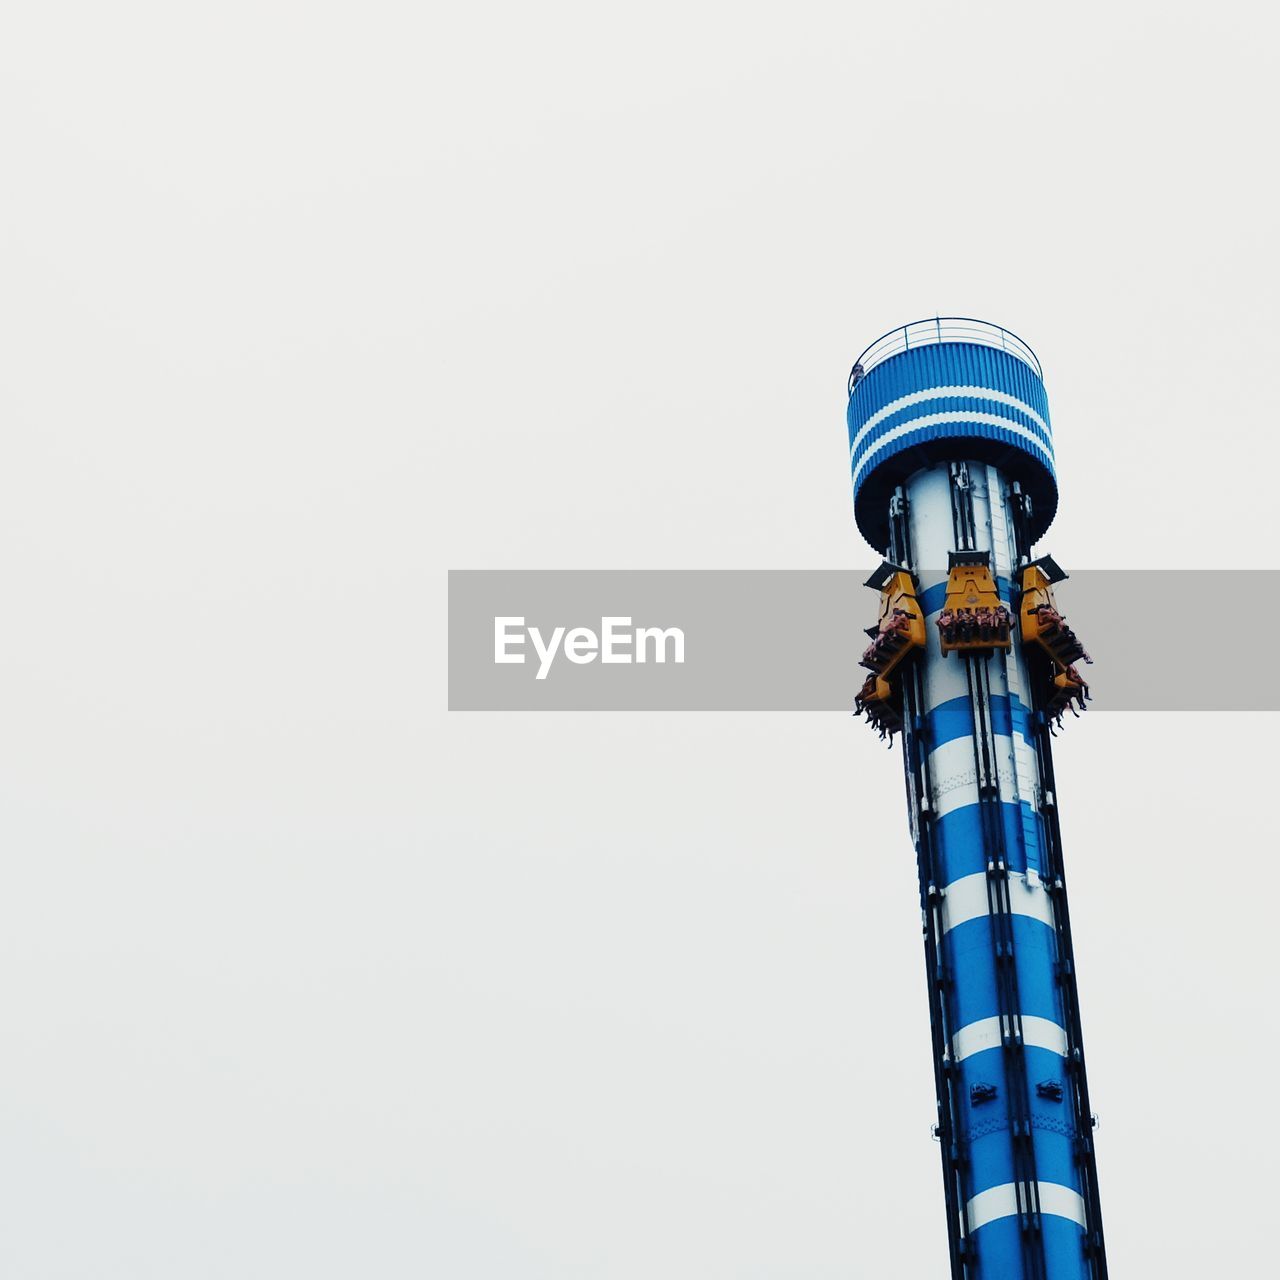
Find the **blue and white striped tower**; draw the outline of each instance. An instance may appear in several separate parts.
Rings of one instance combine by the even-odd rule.
[[[864,352],[851,373],[848,418],[856,523],[874,549],[913,577],[926,640],[897,672],[882,722],[903,731],[908,806],[919,871],[952,1274],[957,1280],[1105,1280],[1107,1273],[1050,747],[1051,679],[1032,652],[1024,653],[1018,626],[1019,588],[1032,562],[1031,547],[1055,515],[1057,490],[1046,393],[1036,355],[1011,333],[983,322],[953,318],[919,322],[891,332]],[[942,653],[938,626],[952,564],[985,563],[1011,620],[1008,649]]]

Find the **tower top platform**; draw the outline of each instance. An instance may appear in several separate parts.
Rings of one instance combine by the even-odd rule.
[[[1031,501],[1029,532],[1033,541],[1044,533],[1056,512],[1058,494],[1048,404],[1039,360],[1028,344],[1003,327],[965,317],[938,317],[897,327],[863,350],[850,373],[847,416],[856,523],[868,542],[883,554],[888,540],[888,505],[893,489],[917,471],[940,462],[966,460],[990,463],[1021,485]]]

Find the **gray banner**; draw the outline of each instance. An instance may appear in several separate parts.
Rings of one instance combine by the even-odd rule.
[[[876,622],[878,594],[862,586],[870,571],[449,571],[449,706],[451,710],[849,710],[866,675],[857,662],[867,641],[863,630]],[[1098,710],[1279,710],[1280,687],[1269,679],[1271,648],[1280,629],[1280,571],[1079,571],[1056,588],[1057,604],[1096,661],[1082,668]],[[943,574],[921,574],[927,584]]]

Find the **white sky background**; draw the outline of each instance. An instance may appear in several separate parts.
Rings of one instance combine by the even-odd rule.
[[[1045,361],[1064,499],[1046,548],[1077,569],[1142,567],[1275,566],[1275,30],[1258,5],[560,6],[285,5],[29,5],[10,14],[1,51],[0,546],[4,570],[0,945],[0,1267],[11,1280],[418,1277],[458,1280],[855,1280],[942,1275],[945,1251],[921,951],[899,762],[846,716],[462,716],[444,712],[446,567],[859,567],[874,562],[852,525],[843,412],[850,359],[888,326],[941,311],[991,318],[1023,334]],[[1095,715],[1066,734],[1058,758],[1107,1225],[1116,1274],[1247,1274],[1261,1267],[1277,1188],[1266,1123],[1278,1046],[1271,1008],[1272,718]],[[1213,678],[1198,650],[1224,601],[1203,600],[1187,638],[1190,678]]]

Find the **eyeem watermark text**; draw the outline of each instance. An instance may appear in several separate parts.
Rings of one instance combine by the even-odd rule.
[[[560,652],[572,663],[581,665],[597,662],[608,664],[642,664],[647,662],[684,664],[685,658],[685,635],[681,628],[633,627],[631,617],[602,617],[599,633],[584,625],[571,628],[556,626],[546,638],[537,627],[527,626],[523,616],[494,616],[494,664],[523,664],[526,660],[526,640],[531,645],[539,665],[535,679],[544,680]]]

